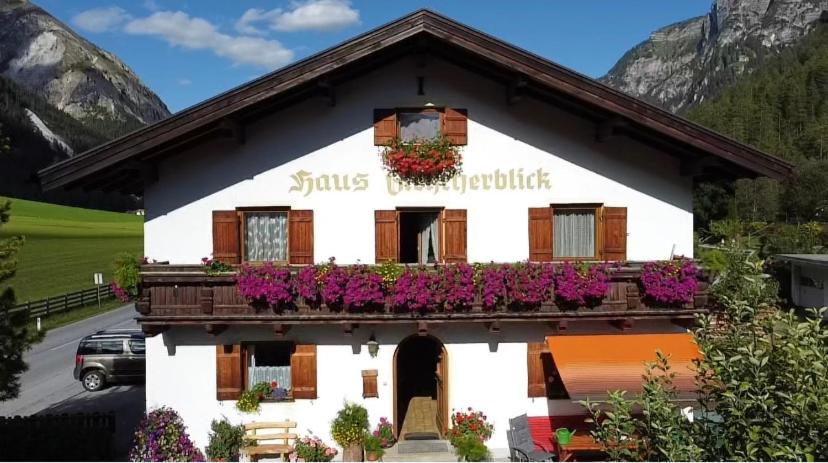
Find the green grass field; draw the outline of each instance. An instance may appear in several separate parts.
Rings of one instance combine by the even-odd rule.
[[[13,286],[19,303],[43,298],[94,286],[93,272],[104,272],[105,283],[111,280],[115,255],[123,251],[143,255],[143,216],[86,209],[9,198],[12,202],[10,222],[0,228],[0,237],[22,235],[26,240],[19,256],[19,263],[16,276],[3,284]],[[0,197],[0,203],[8,198]]]

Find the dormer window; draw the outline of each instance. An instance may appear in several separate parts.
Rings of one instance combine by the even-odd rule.
[[[398,108],[374,109],[374,146],[388,146],[398,140],[407,143],[417,140],[425,140],[443,137],[452,145],[467,145],[468,141],[467,128],[467,110],[447,107],[427,107],[423,108]]]
[[[441,134],[441,121],[440,112],[434,109],[424,109],[419,111],[409,111],[407,110],[398,112],[399,128],[399,138],[404,142],[413,142],[417,140],[426,140],[438,138]]]

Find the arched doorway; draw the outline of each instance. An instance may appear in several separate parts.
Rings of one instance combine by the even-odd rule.
[[[447,397],[448,361],[445,346],[436,338],[431,336],[411,335],[399,343],[394,356],[394,422],[397,435],[399,440],[434,439],[442,438],[447,430],[448,410]]]

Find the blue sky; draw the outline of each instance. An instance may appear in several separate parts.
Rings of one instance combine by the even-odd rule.
[[[636,0],[484,1],[458,0],[441,2],[409,0],[293,0],[275,1],[253,0],[72,0],[34,0],[38,4],[92,42],[120,57],[175,112],[287,64],[334,45],[420,8],[426,7],[595,78],[603,75],[628,49],[645,39],[654,30],[671,23],[704,14],[709,10],[712,0]]]

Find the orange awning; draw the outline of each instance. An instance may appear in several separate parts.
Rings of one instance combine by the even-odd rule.
[[[607,396],[607,391],[626,390],[629,396],[642,392],[642,377],[645,372],[645,363],[656,361],[656,350],[670,356],[671,371],[675,373],[674,384],[678,390],[680,399],[694,399],[694,373],[692,369],[692,360],[700,357],[700,353],[692,335],[685,333],[665,334],[597,335],[574,335],[550,336],[546,339],[557,368],[568,394],[572,400],[604,400]]]

